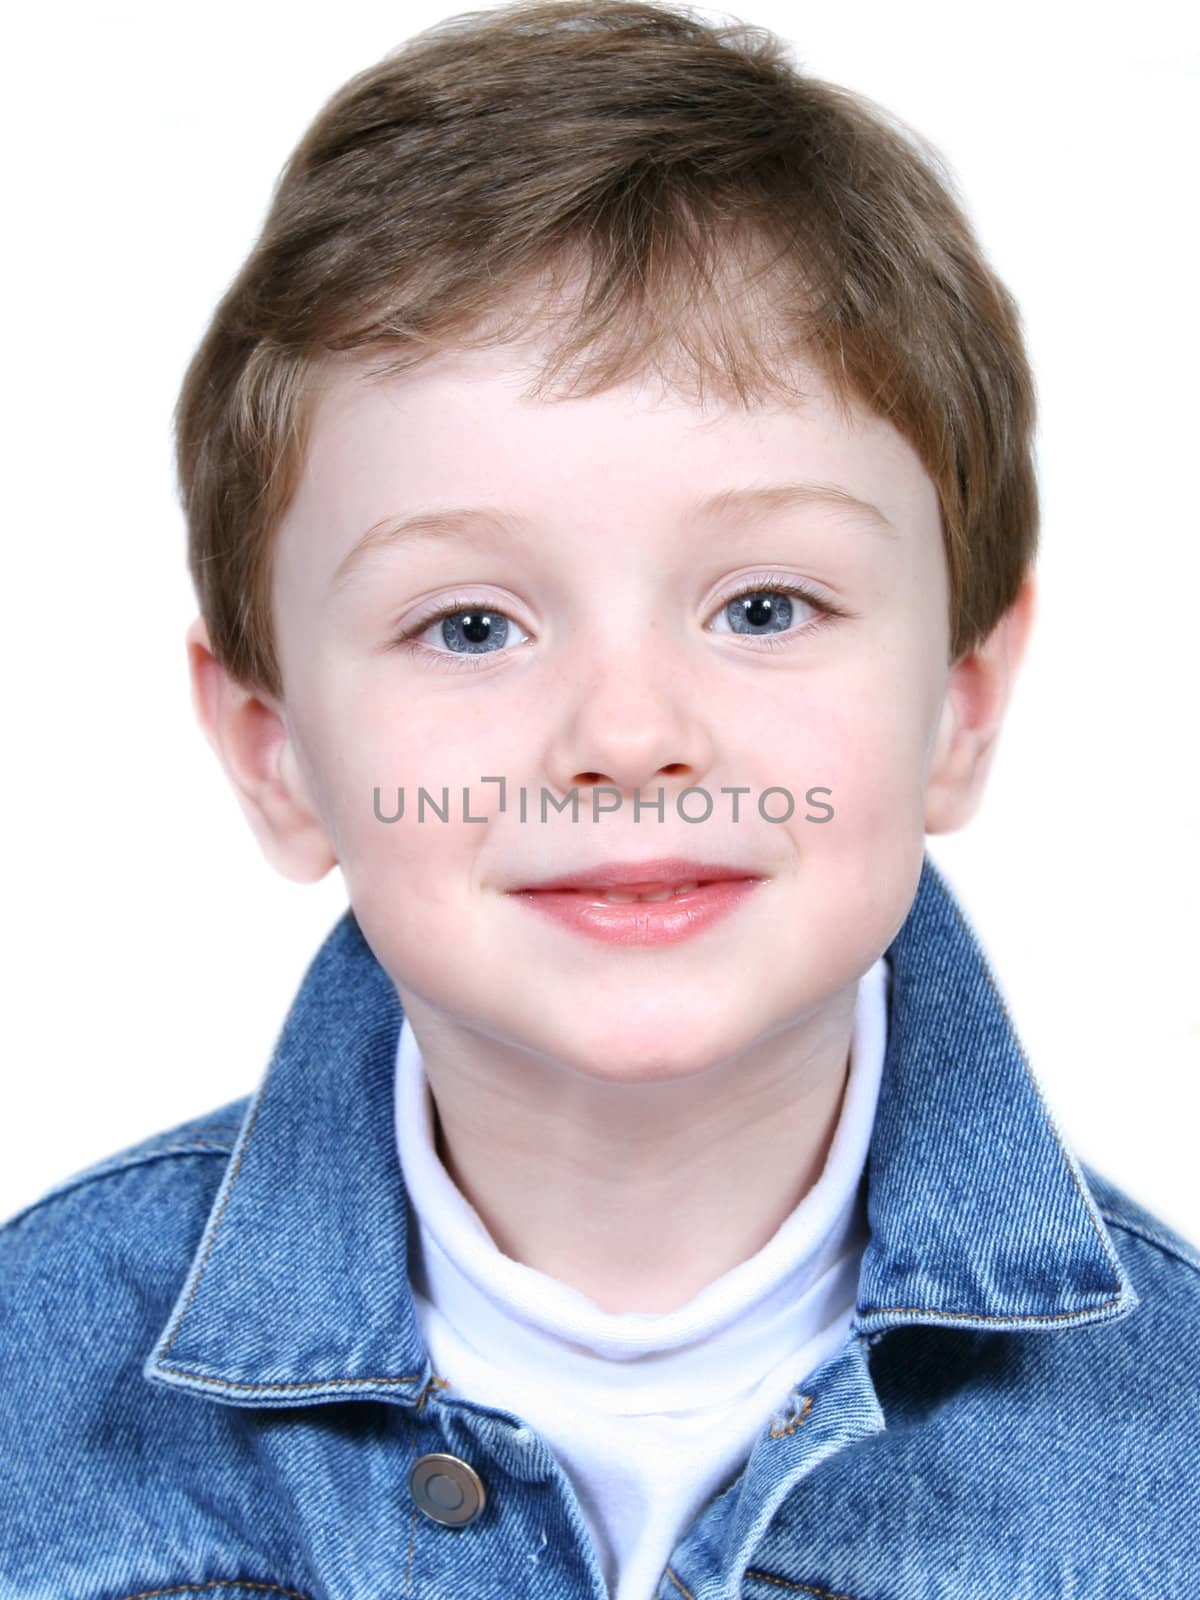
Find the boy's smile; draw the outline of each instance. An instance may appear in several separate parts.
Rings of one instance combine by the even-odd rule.
[[[767,880],[733,866],[672,858],[609,864],[515,889],[524,904],[556,919],[565,928],[606,943],[646,945],[668,943],[697,936],[744,903],[756,885]]]
[[[523,397],[525,351],[508,347],[443,356],[388,379],[348,362],[328,373],[314,412],[304,474],[278,535],[272,599],[285,702],[260,699],[253,737],[227,712],[226,753],[264,846],[289,876],[315,878],[339,863],[359,925],[396,987],[419,1042],[451,1159],[485,1147],[496,1187],[490,1212],[477,1165],[459,1181],[511,1253],[597,1286],[605,1268],[581,1260],[579,1238],[539,1247],[512,1213],[536,1160],[543,1200],[559,1175],[570,1215],[594,1186],[614,1226],[599,1259],[623,1230],[612,1208],[615,1171],[631,1206],[662,1180],[666,1156],[683,1184],[720,1162],[751,1163],[781,1219],[819,1172],[844,1085],[856,985],[904,923],[920,873],[926,832],[960,825],[975,806],[1003,701],[1004,669],[949,661],[948,583],[936,489],[913,450],[884,419],[839,413],[822,378],[805,374],[803,404],[746,411],[648,395],[640,384],[565,402]],[[727,868],[743,882],[689,890],[678,905],[605,905],[601,895],[521,893],[573,873],[591,885],[609,863],[674,888]],[[685,938],[689,903],[706,917]]]

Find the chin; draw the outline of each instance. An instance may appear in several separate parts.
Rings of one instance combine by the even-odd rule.
[[[660,1082],[697,1076],[710,1068],[726,1054],[715,1044],[713,1031],[695,1027],[693,1017],[693,1026],[685,1031],[663,1026],[634,1031],[615,1031],[605,1026],[594,1040],[564,1040],[558,1059],[581,1075],[612,1083]]]

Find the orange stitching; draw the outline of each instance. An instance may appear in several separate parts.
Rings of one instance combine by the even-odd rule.
[[[172,1587],[141,1592],[123,1598],[123,1600],[149,1600],[153,1597],[190,1592],[198,1592],[221,1587],[271,1591],[289,1597],[293,1600],[310,1600],[298,1591],[284,1588],[280,1585],[252,1580],[212,1580],[201,1584],[185,1584]]]
[[[792,1421],[785,1426],[781,1426],[777,1428],[773,1425],[769,1431],[769,1437],[776,1438],[793,1433],[806,1419],[812,1405],[812,1396],[808,1395],[797,1396],[804,1402],[798,1414],[794,1416]]]
[[[415,1409],[419,1413],[422,1409],[425,1401],[429,1394],[431,1387],[435,1385],[440,1388],[451,1386],[448,1380],[433,1375],[422,1390],[417,1402]]]
[[[363,1383],[386,1384],[409,1384],[416,1381],[417,1374],[393,1377],[329,1378],[321,1380],[299,1382],[261,1383],[246,1382],[198,1376],[185,1370],[158,1362],[158,1370],[173,1373],[199,1383],[244,1390],[284,1391]]]
[[[747,1569],[744,1576],[816,1596],[821,1597],[821,1600],[855,1600],[852,1596],[834,1592],[784,1579],[753,1569]]]
[[[914,1313],[945,1318],[957,1318],[972,1325],[1009,1322],[1014,1321],[1049,1322],[1080,1316],[1080,1311],[1076,1310],[1053,1314],[1020,1313],[997,1315],[988,1315],[920,1306],[893,1306],[864,1307],[861,1314],[865,1317],[883,1312]],[[1091,1309],[1100,1310],[1118,1303],[1121,1296],[1117,1295]]]
[[[665,1570],[665,1575],[670,1578],[683,1595],[687,1597],[687,1600],[694,1600],[694,1596],[686,1588],[674,1573],[669,1566]]]

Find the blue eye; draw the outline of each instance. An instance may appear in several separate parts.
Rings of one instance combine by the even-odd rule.
[[[767,650],[789,647],[795,641],[810,637],[825,626],[848,613],[802,585],[782,577],[773,575],[741,590],[724,602],[716,620],[728,622],[728,629],[714,628],[717,633],[726,632],[760,640]],[[803,626],[792,628],[794,613],[793,599],[801,601],[815,616]]]
[[[474,654],[486,654],[505,648],[511,627],[516,627],[505,614],[497,610],[472,607],[441,612],[428,626],[440,625],[440,640],[453,653],[459,653]]]
[[[436,611],[420,619],[392,642],[393,646],[428,657],[439,666],[452,669],[460,667],[472,668],[486,664],[480,657],[493,656],[521,641],[512,639],[513,631],[523,632],[504,612],[486,602],[457,595]],[[434,631],[437,644],[423,642],[421,635]]]
[[[785,630],[789,626],[792,616],[792,603],[788,595],[779,590],[779,602],[773,601],[769,591],[756,593],[728,604],[725,609],[735,632],[744,633],[773,632]]]
[[[743,635],[754,636],[785,631],[791,623],[793,613],[792,596],[805,598],[802,591],[790,586],[744,590],[725,602],[719,617],[729,620],[730,631]]]

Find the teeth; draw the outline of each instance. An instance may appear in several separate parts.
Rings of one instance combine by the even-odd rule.
[[[698,883],[690,882],[671,887],[664,887],[658,890],[643,892],[639,892],[633,889],[617,889],[601,891],[601,896],[607,903],[630,903],[637,902],[652,903],[664,901],[698,887]]]

